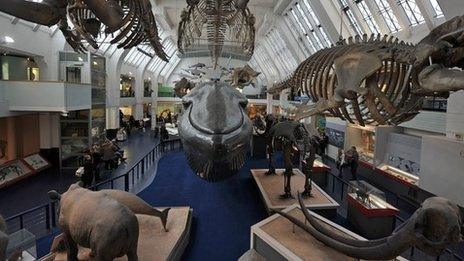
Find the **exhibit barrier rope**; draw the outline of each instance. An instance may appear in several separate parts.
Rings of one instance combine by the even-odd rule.
[[[183,148],[180,139],[171,139],[158,144],[132,167],[130,170],[125,173],[115,177],[105,180],[94,185],[88,188],[95,191],[103,189],[118,189],[128,191],[133,190],[141,181],[147,171],[162,157],[165,152],[177,150]],[[26,229],[38,238],[48,235],[57,227],[58,211],[58,202],[54,201],[48,202],[5,219],[8,227],[8,233],[10,234],[22,229]]]

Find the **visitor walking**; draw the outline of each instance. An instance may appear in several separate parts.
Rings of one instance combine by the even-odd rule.
[[[350,168],[352,179],[353,180],[357,180],[357,171],[358,165],[359,155],[355,146],[352,146],[345,154],[345,164],[344,162],[341,166],[342,169],[349,166]]]

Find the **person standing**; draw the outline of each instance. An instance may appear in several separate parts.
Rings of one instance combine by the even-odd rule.
[[[92,146],[92,150],[91,150],[93,162],[93,169],[94,173],[93,173],[96,182],[100,181],[100,169],[102,161],[102,157],[101,148],[99,145],[96,144]]]
[[[355,146],[353,146],[352,149],[353,150],[352,154],[352,158],[351,165],[350,164],[352,177],[353,180],[357,180],[357,171],[358,165],[359,155]]]
[[[326,134],[325,132],[322,132],[321,136],[320,147],[320,152],[322,157],[325,156],[327,147],[329,142],[329,138]]]
[[[93,165],[92,158],[90,154],[85,154],[84,156],[84,160],[83,165],[84,171],[82,175],[81,180],[82,181],[85,188],[87,188],[91,186],[93,179]]]
[[[105,164],[105,169],[108,170],[113,170],[114,163],[113,161],[115,160],[116,156],[115,151],[116,153],[116,149],[115,147],[111,141],[107,140],[102,146],[103,160]]]
[[[344,156],[344,151],[340,148],[339,147],[338,152],[336,163],[337,170],[339,171],[339,177],[341,177],[342,171],[342,165],[344,164],[345,154]]]
[[[342,170],[345,167],[349,166],[350,168],[351,173],[352,177],[352,180],[357,180],[357,171],[358,165],[359,155],[355,146],[352,146],[351,149],[348,150],[345,155],[345,164],[344,162],[341,166]]]

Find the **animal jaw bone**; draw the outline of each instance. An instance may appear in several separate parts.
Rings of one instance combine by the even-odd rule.
[[[373,35],[369,38],[365,35],[342,41],[335,46],[319,51],[301,63],[291,77],[271,87],[268,91],[275,93],[287,88],[292,88],[294,92],[301,91],[312,98],[313,103],[301,106],[291,117],[296,120],[324,113],[361,125],[398,124],[409,120],[419,113],[424,96],[441,95],[451,92],[464,89],[464,72],[454,67],[463,68],[464,46],[464,15],[453,19],[437,27],[416,46],[410,45],[388,36]]]
[[[395,258],[411,247],[415,247],[429,255],[438,256],[450,245],[462,242],[462,237],[461,232],[463,228],[462,217],[458,206],[445,198],[433,197],[425,200],[419,209],[414,212],[410,219],[406,222],[390,236],[381,239],[364,241],[341,236],[319,223],[319,221],[309,213],[304,204],[303,199],[299,196],[299,201],[301,209],[309,225],[307,225],[289,214],[276,210],[276,212],[288,219],[293,223],[309,233],[318,240],[330,247],[344,254],[358,259],[373,260],[389,260]]]
[[[210,51],[213,61],[214,69],[218,68],[218,60],[222,53],[223,47],[225,42],[230,42],[239,49],[243,51],[246,56],[251,58],[254,52],[255,30],[254,25],[256,20],[247,7],[248,0],[199,0],[195,1],[187,1],[188,5],[187,9],[182,11],[181,18],[178,29],[178,51],[185,54],[186,49],[196,44],[201,44],[203,41],[202,37],[206,36],[206,43]]]
[[[141,44],[150,44],[157,55],[164,61],[168,61],[168,57],[164,51],[159,39],[157,28],[156,21],[152,11],[150,0],[48,0],[38,2],[15,0],[10,0],[8,3],[1,6],[0,11],[7,13],[19,18],[42,25],[51,26],[56,24],[61,31],[69,45],[77,52],[84,52],[87,50],[86,45],[90,45],[95,50],[99,48],[97,40],[100,36],[112,44],[117,44],[118,48],[128,49]],[[70,29],[68,22],[68,17],[73,27]],[[104,32],[100,32],[103,27]]]

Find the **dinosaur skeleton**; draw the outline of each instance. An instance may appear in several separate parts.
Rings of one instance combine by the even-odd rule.
[[[430,34],[415,46],[401,42],[393,37],[372,35],[369,39],[366,34],[340,42],[335,46],[321,50],[301,63],[291,77],[271,87],[268,93],[276,93],[287,88],[292,88],[294,93],[300,91],[311,97],[314,104],[300,104],[291,116],[296,120],[326,112],[353,123],[357,122],[359,125],[398,124],[409,120],[416,116],[421,108],[424,97],[434,95],[449,95],[449,92],[464,89],[464,73],[460,68],[464,68],[464,16],[456,17],[432,30]]]
[[[274,149],[273,147],[274,139],[278,138],[282,138],[285,168],[284,175],[284,193],[280,197],[284,199],[293,198],[291,191],[291,178],[293,174],[292,155],[295,150],[299,151],[302,156],[302,171],[305,176],[305,181],[304,190],[300,195],[304,197],[311,197],[312,185],[312,170],[316,156],[316,149],[319,145],[320,137],[311,134],[302,123],[294,121],[283,121],[272,126],[268,133],[267,141],[269,162],[269,169],[266,173],[266,175],[275,175],[275,168],[272,157]]]
[[[363,241],[341,236],[325,226],[308,211],[305,206],[302,197],[298,197],[301,209],[309,225],[289,214],[276,210],[276,212],[288,219],[293,223],[307,232],[326,245],[344,254],[358,259],[369,260],[390,260],[395,258],[403,253],[411,247],[415,247],[429,255],[438,256],[450,245],[457,244],[463,241],[463,218],[459,208],[456,204],[444,198],[438,197],[432,197],[425,200],[419,209],[415,211],[411,217],[389,236],[381,239]]]
[[[51,0],[35,1],[9,0],[0,6],[0,11],[28,21],[47,26],[57,25],[63,34],[69,45],[77,52],[85,52],[88,45],[97,51],[99,47],[97,39],[102,39],[109,40],[111,44],[117,44],[118,48],[130,49],[140,44],[150,44],[157,55],[164,61],[168,61],[168,58],[161,45],[156,22],[151,5],[150,0]],[[71,28],[67,21],[71,22],[72,28]]]
[[[235,46],[248,57],[252,56],[254,51],[255,29],[255,18],[250,12],[247,6],[249,0],[187,0],[188,7],[182,11],[181,18],[178,29],[178,51],[185,54],[186,49],[196,44],[201,43],[203,34],[206,34],[207,43],[213,60],[214,68],[218,68],[218,60],[222,53],[223,48],[225,41],[229,42]]]

